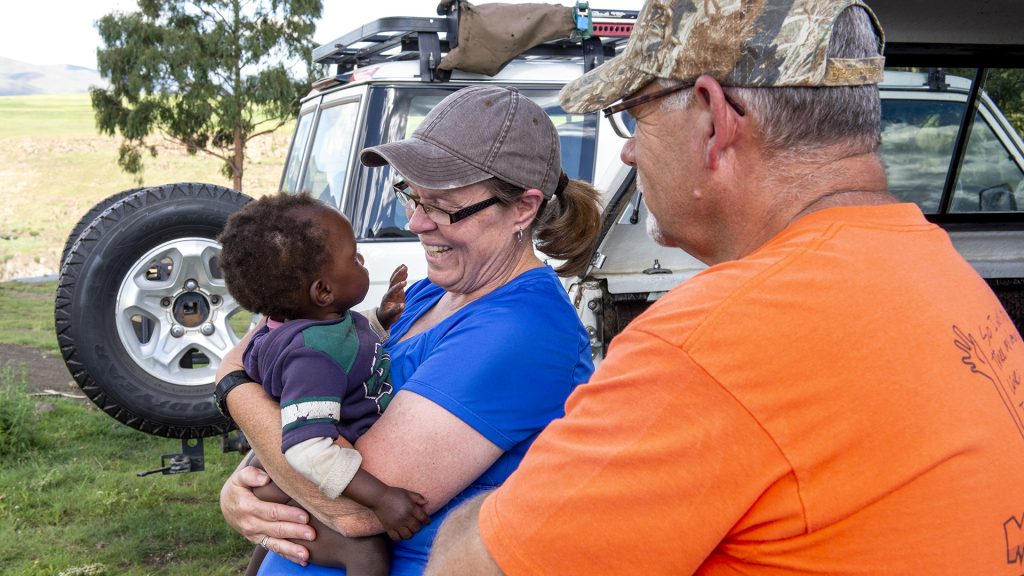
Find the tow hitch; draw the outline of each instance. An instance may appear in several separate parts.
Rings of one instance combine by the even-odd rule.
[[[182,439],[182,452],[175,454],[166,454],[161,457],[161,467],[151,470],[137,473],[138,478],[158,473],[165,475],[205,471],[204,438],[193,438],[191,439]],[[235,452],[246,453],[251,447],[242,432],[235,432],[221,434],[222,453]]]

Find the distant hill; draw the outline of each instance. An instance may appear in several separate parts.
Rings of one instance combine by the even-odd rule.
[[[88,91],[90,86],[103,86],[107,84],[96,70],[72,65],[36,65],[0,57],[0,96],[79,93]]]

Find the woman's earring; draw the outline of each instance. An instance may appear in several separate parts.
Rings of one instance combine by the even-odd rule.
[[[523,240],[523,230],[520,226],[517,231],[517,242],[521,244]]]

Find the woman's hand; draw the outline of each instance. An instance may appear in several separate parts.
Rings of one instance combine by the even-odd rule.
[[[263,486],[270,482],[269,476],[261,469],[244,465],[237,468],[224,485],[220,494],[220,502],[222,513],[230,526],[255,544],[262,544],[272,551],[294,562],[306,566],[310,551],[291,540],[310,541],[315,539],[316,533],[309,524],[309,516],[303,509],[281,504],[261,501],[253,493],[254,488]]]
[[[397,267],[392,274],[389,283],[389,289],[382,298],[380,305],[377,309],[377,318],[382,327],[386,330],[390,329],[391,324],[398,319],[405,307],[405,288],[407,283],[408,273],[406,265],[402,264]]]

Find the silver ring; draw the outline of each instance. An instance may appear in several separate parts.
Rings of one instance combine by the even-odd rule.
[[[269,540],[269,535],[265,535],[261,540],[258,545],[264,549],[269,551],[270,549],[267,544],[268,538]]]

